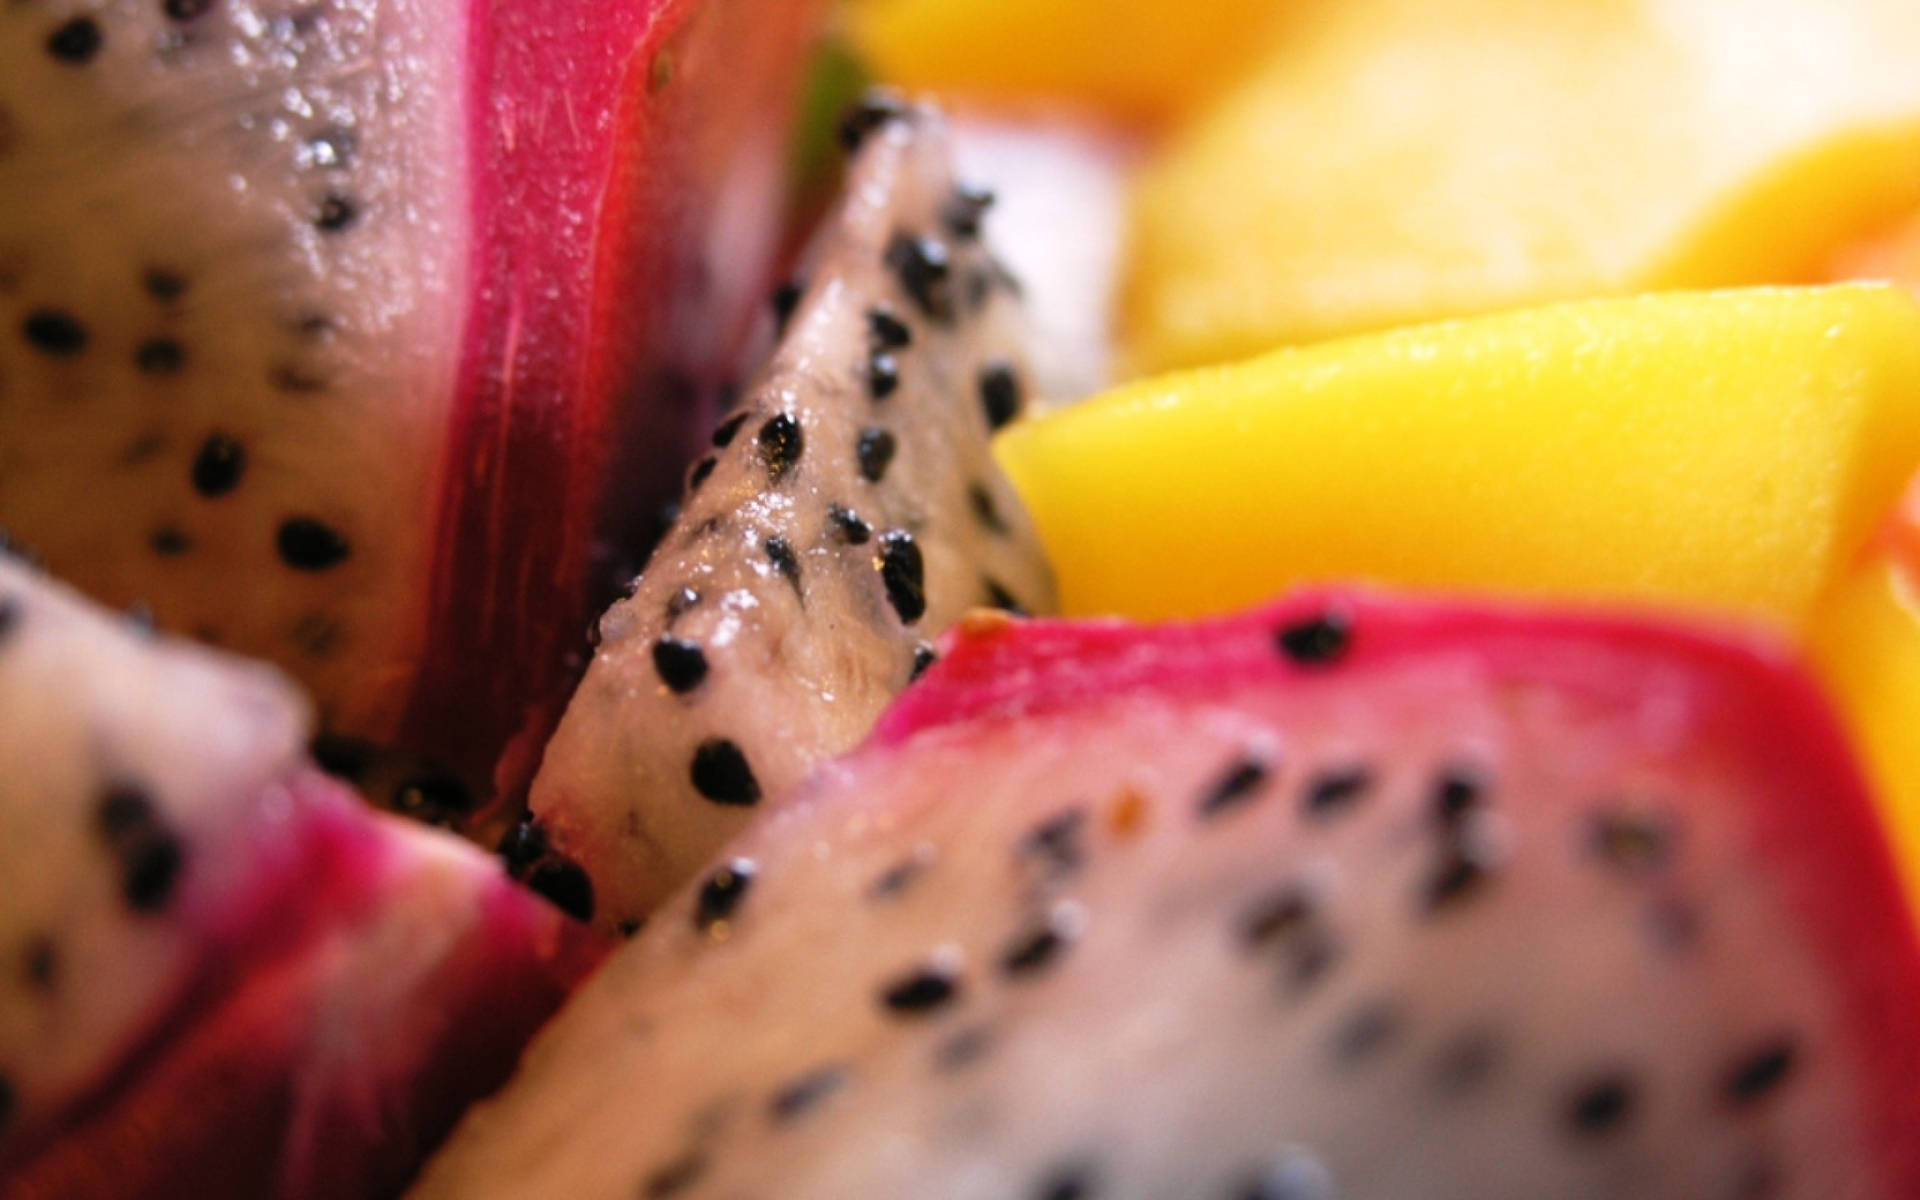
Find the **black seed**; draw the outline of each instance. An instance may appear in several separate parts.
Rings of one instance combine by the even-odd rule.
[[[1664,820],[1653,814],[1623,811],[1611,811],[1596,814],[1589,827],[1588,844],[1590,852],[1604,864],[1632,875],[1645,875],[1657,871],[1669,861],[1672,844],[1672,832]]]
[[[322,232],[329,233],[343,232],[353,226],[359,218],[360,211],[355,201],[349,196],[338,192],[326,194],[319,203],[314,220],[314,226]]]
[[[1600,1136],[1616,1131],[1630,1118],[1635,1105],[1633,1083],[1624,1074],[1610,1073],[1595,1078],[1577,1087],[1566,1105],[1566,1119],[1573,1133],[1582,1137]]]
[[[871,427],[860,431],[856,445],[856,453],[861,475],[870,482],[877,483],[882,481],[897,449],[896,437],[885,428]]]
[[[922,641],[915,647],[909,680],[916,681],[938,661],[938,654],[930,643]]]
[[[177,373],[185,366],[186,356],[184,347],[176,340],[162,338],[145,341],[135,351],[135,367],[143,373],[155,375],[168,375]]]
[[[0,596],[0,640],[4,639],[18,626],[22,612],[22,606],[16,596]]]
[[[970,507],[978,523],[991,533],[1002,536],[1010,535],[1012,530],[1000,512],[991,491],[983,484],[975,480],[968,485],[968,498]]]
[[[1020,380],[1014,368],[1006,362],[995,362],[982,367],[978,379],[978,389],[989,430],[999,430],[1018,417],[1023,405],[1023,391]]]
[[[809,1073],[778,1090],[769,1101],[769,1113],[774,1121],[783,1123],[799,1118],[851,1082],[851,1075],[844,1067],[829,1065]]]
[[[163,0],[162,9],[169,18],[181,22],[190,21],[203,15],[211,8],[213,0]]]
[[[1054,1169],[1044,1178],[1033,1193],[1035,1200],[1091,1200],[1096,1194],[1096,1174],[1086,1165],[1077,1164]]]
[[[1334,1033],[1332,1051],[1336,1061],[1345,1065],[1355,1065],[1385,1049],[1397,1036],[1401,1027],[1401,1019],[1393,1006],[1383,1001],[1376,1001],[1364,1005],[1341,1023]]]
[[[872,533],[871,527],[853,511],[836,504],[829,506],[828,515],[829,519],[847,544],[856,546],[865,544],[870,540]]]
[[[645,918],[626,918],[617,923],[617,931],[622,938],[629,940],[636,936],[645,926]]]
[[[983,219],[995,202],[996,197],[992,190],[976,185],[963,183],[956,186],[942,209],[942,221],[947,230],[957,239],[974,240],[980,235]]]
[[[984,1026],[974,1026],[957,1031],[937,1045],[934,1055],[936,1067],[943,1071],[956,1071],[979,1062],[991,1047],[994,1038],[990,1029]]]
[[[738,432],[750,415],[749,411],[741,410],[724,419],[715,429],[712,435],[712,444],[717,448],[723,448],[731,444]]]
[[[1042,822],[1022,838],[1016,850],[1020,859],[1036,862],[1048,875],[1069,875],[1083,865],[1085,859],[1084,834],[1088,816],[1083,809],[1075,808],[1060,813]]]
[[[990,576],[982,576],[982,589],[985,606],[1002,610],[1018,616],[1028,616],[1028,610],[1004,585]]]
[[[842,116],[838,128],[839,141],[849,154],[857,150],[869,133],[893,121],[907,119],[910,110],[902,96],[891,89],[877,88],[870,90]]]
[[[774,567],[787,581],[797,595],[801,594],[802,584],[800,562],[789,541],[781,536],[775,535],[767,538],[763,544],[763,548]]]
[[[789,280],[777,287],[772,295],[771,302],[777,330],[783,332],[804,294],[804,284],[797,280]]]
[[[1465,766],[1453,766],[1442,771],[1435,779],[1432,795],[1434,818],[1444,830],[1457,830],[1483,802],[1487,784],[1479,772]]]
[[[717,459],[711,455],[707,455],[698,460],[689,472],[687,487],[689,492],[698,490],[710,476],[717,465]]]
[[[336,319],[329,315],[321,313],[310,313],[295,318],[291,323],[292,329],[303,338],[310,340],[321,340],[331,337],[340,327]]]
[[[959,992],[959,980],[950,969],[936,964],[918,968],[882,987],[880,994],[881,1004],[892,1013],[914,1016],[926,1015],[942,1009],[957,999]]]
[[[131,838],[158,831],[159,825],[157,813],[151,797],[143,787],[128,783],[118,783],[108,787],[96,802],[95,819],[96,829],[110,847],[116,847]]]
[[[1290,993],[1297,996],[1325,978],[1342,956],[1341,946],[1327,930],[1316,926],[1289,939],[1283,961],[1281,978]]]
[[[46,934],[37,934],[30,938],[23,954],[24,975],[29,986],[39,991],[51,991],[57,984],[60,972],[60,958],[58,946],[51,936]]]
[[[1421,903],[1425,912],[1432,914],[1457,905],[1481,890],[1490,877],[1490,867],[1484,854],[1474,847],[1456,843],[1444,849],[1422,887]]]
[[[951,283],[951,262],[947,247],[935,239],[898,232],[890,241],[884,259],[903,289],[925,316],[942,323],[951,322],[955,314]]]
[[[406,778],[393,789],[393,806],[396,811],[438,824],[469,814],[474,810],[477,800],[472,791],[459,779],[444,775],[423,775]]]
[[[1078,936],[1080,919],[1077,910],[1071,906],[1060,905],[1015,935],[1003,949],[999,962],[1002,972],[1013,978],[1029,976],[1057,960],[1060,953]]]
[[[591,921],[595,910],[594,888],[585,870],[578,864],[566,858],[550,857],[536,864],[526,877],[525,882],[530,889],[546,898],[562,911],[582,922]]]
[[[122,892],[127,904],[137,912],[152,913],[164,909],[174,893],[184,862],[184,851],[176,837],[162,830],[139,835],[119,851],[122,862]]]
[[[103,36],[97,23],[91,17],[75,17],[59,26],[50,33],[45,43],[48,53],[56,59],[73,64],[84,64],[92,60],[102,47]]]
[[[767,420],[760,428],[756,436],[759,452],[771,482],[777,483],[786,476],[799,461],[803,452],[804,439],[801,425],[792,414],[779,413]]]
[[[1739,1061],[1727,1075],[1724,1087],[1728,1100],[1739,1107],[1758,1101],[1785,1081],[1792,1072],[1797,1058],[1797,1048],[1790,1038],[1783,1037],[1766,1044]]]
[[[710,873],[702,885],[697,898],[693,921],[695,929],[702,934],[710,934],[723,922],[729,921],[750,890],[757,872],[757,865],[751,859],[736,857]]]
[[[300,571],[319,572],[334,568],[351,557],[351,547],[347,540],[329,525],[311,517],[292,517],[282,523],[276,536],[276,546],[280,557],[286,565]]]
[[[149,542],[150,547],[155,554],[162,557],[175,557],[185,554],[191,549],[192,543],[187,534],[177,527],[168,525],[157,529],[150,535]]]
[[[873,342],[880,347],[888,349],[902,349],[912,345],[912,328],[897,316],[891,308],[884,305],[877,305],[868,311],[868,325]]]
[[[531,868],[549,853],[550,841],[543,827],[535,819],[527,818],[517,823],[503,836],[497,850],[509,875],[517,879],[525,879]]]
[[[200,444],[200,453],[194,456],[194,491],[210,499],[216,495],[226,495],[240,485],[240,476],[246,473],[246,448],[224,434],[214,434]]]
[[[691,763],[690,776],[693,786],[700,795],[716,803],[734,806],[751,806],[761,798],[761,790],[745,755],[734,742],[722,738],[712,738],[703,742],[697,747]]]
[[[70,314],[62,310],[42,308],[29,313],[22,324],[23,335],[30,344],[45,354],[57,357],[73,357],[82,353],[88,345],[89,335],[84,325]]]
[[[876,401],[886,399],[898,389],[900,381],[898,362],[892,353],[874,352],[868,362],[867,383],[871,397]]]
[[[701,596],[697,590],[689,586],[683,586],[670,595],[666,604],[665,610],[668,621],[675,620],[700,602]]]
[[[1276,645],[1282,654],[1296,664],[1304,667],[1325,666],[1339,661],[1349,650],[1352,638],[1352,619],[1345,613],[1336,610],[1287,626],[1275,634]]]
[[[151,268],[144,273],[142,282],[145,289],[152,298],[162,301],[173,301],[184,295],[188,285],[186,278],[178,272],[164,268]]]
[[[278,363],[270,369],[267,377],[269,385],[276,390],[292,395],[307,396],[322,393],[329,388],[329,380],[324,376],[293,363]]]
[[[912,535],[902,530],[893,530],[880,536],[881,553],[879,569],[889,602],[904,623],[913,624],[924,614],[926,607],[924,563],[920,550]]]
[[[700,1151],[691,1151],[658,1168],[643,1183],[642,1194],[649,1200],[665,1200],[682,1194],[699,1182],[708,1170],[708,1160]]]
[[[1442,1046],[1436,1054],[1429,1069],[1429,1077],[1435,1090],[1447,1097],[1454,1098],[1477,1089],[1486,1083],[1498,1065],[1501,1057],[1500,1046],[1494,1035],[1485,1031],[1471,1031],[1457,1036]]]
[[[1238,939],[1248,948],[1259,948],[1290,937],[1309,928],[1316,914],[1315,904],[1306,890],[1296,885],[1287,885],[1261,898],[1241,914],[1237,922]]]
[[[1249,756],[1241,759],[1229,766],[1219,779],[1204,791],[1197,805],[1197,813],[1203,818],[1212,818],[1246,803],[1256,797],[1268,780],[1271,772],[1268,764],[1258,758]]]
[[[1303,793],[1303,804],[1309,816],[1318,817],[1330,816],[1353,806],[1372,786],[1372,774],[1365,767],[1349,767],[1322,772],[1310,780]]]
[[[664,635],[654,643],[652,656],[656,672],[664,684],[673,692],[683,694],[697,687],[708,674],[708,664],[703,648],[696,642]]]
[[[890,899],[904,892],[929,866],[928,859],[922,855],[902,861],[881,874],[869,887],[868,893],[871,898],[878,900]]]

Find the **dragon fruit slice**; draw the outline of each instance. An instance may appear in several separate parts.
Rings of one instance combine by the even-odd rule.
[[[1801,676],[1768,650],[1629,620],[1429,604],[1334,592],[1195,627],[977,621],[853,756],[828,767],[657,915],[536,1041],[514,1082],[471,1115],[423,1177],[418,1197],[1129,1198],[1412,1200],[1418,1197],[1893,1200],[1920,1194],[1920,967],[1913,928],[1856,771],[1825,707]]]
[[[599,621],[600,647],[545,756],[530,799],[540,825],[516,832],[510,856],[610,928],[632,924],[745,823],[760,800],[776,797],[820,760],[850,748],[932,655],[930,638],[976,604],[1050,609],[1054,585],[1028,518],[987,450],[992,431],[1017,415],[1026,379],[1014,287],[980,240],[986,194],[955,184],[943,119],[879,93],[847,119],[846,134],[859,145],[842,204],[823,229],[795,285],[779,297],[787,332],[742,405],[717,428],[713,453],[693,466],[680,517],[632,591]]]
[[[506,878],[493,859],[456,838],[373,812],[304,762],[308,710],[276,672],[147,635],[0,555],[0,772],[0,872],[8,880],[0,913],[0,1194],[15,1196],[362,1196],[394,1193],[468,1103],[505,1079],[525,1041],[599,958],[600,940]]]
[[[614,0],[581,6],[464,0],[111,0],[0,5],[0,522],[63,577],[115,605],[146,604],[165,628],[269,658],[313,690],[328,730],[419,750],[484,781],[504,743],[556,714],[587,619],[609,595],[590,580],[639,561],[641,533],[693,451],[697,388],[725,368],[758,303],[776,241],[788,99],[821,4],[707,0]]]

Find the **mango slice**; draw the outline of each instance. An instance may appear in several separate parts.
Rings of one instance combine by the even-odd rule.
[[[1302,581],[1357,580],[1655,604],[1800,628],[1828,583],[1864,546],[1920,459],[1920,303],[1884,284],[1602,299],[1388,332],[1150,380],[1009,429],[997,453],[1028,505],[1057,567],[1065,611],[1155,617],[1235,610]]]
[[[1920,203],[1920,4],[1899,0],[1348,0],[1315,6],[1258,73],[1182,134],[1145,176],[1136,201],[1133,268],[1124,317],[1135,368],[1157,369],[1233,359],[1277,346],[1419,321],[1574,298],[1672,288],[1814,281],[1816,264],[1838,245]]]
[[[1920,610],[1904,577],[1892,560],[1882,557],[1867,562],[1840,578],[1809,626],[1808,643],[1813,664],[1835,699],[1859,749],[1896,846],[1909,893],[1920,905]]]
[[[1064,101],[1124,121],[1158,125],[1214,96],[1255,66],[1276,37],[1295,4],[1270,0],[1193,0],[1177,5],[1138,0],[856,0],[845,9],[849,34],[883,79],[901,85],[999,102]]]

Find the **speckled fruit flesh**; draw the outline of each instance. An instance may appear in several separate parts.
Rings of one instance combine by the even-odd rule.
[[[233,0],[119,0],[101,5],[11,4],[0,15],[0,524],[62,575],[110,603],[147,605],[163,627],[272,659],[314,691],[327,730],[418,750],[483,779],[516,733],[540,731],[596,599],[594,581],[643,554],[641,527],[672,487],[704,389],[728,363],[775,248],[788,104],[819,6],[718,0],[625,0],[582,6],[442,0],[338,0],[282,5]]]
[[[421,1197],[782,1197],[787,1200],[895,1196],[1410,1200],[1430,1196],[1898,1199],[1920,1194],[1916,936],[1860,775],[1823,700],[1778,649],[1642,619],[1333,592],[1193,626],[979,620],[963,624],[939,663],[894,706],[865,747],[824,770],[652,918],[537,1039],[512,1083],[468,1118],[422,1178]]]

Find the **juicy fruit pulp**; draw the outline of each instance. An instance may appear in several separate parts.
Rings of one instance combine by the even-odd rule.
[[[484,779],[504,742],[541,719],[594,601],[593,577],[641,553],[636,519],[682,459],[698,406],[690,395],[725,366],[774,246],[786,104],[819,5],[712,0],[619,0],[570,15],[545,4],[334,0],[282,10],[217,0],[174,4],[117,2],[75,13],[36,3],[8,5],[0,26],[0,521],[63,576],[115,604],[145,603],[166,627],[273,659],[314,690],[329,729],[424,750]]]
[[[0,984],[0,1190],[10,1197],[370,1195],[396,1191],[470,1100],[499,1084],[527,1038],[599,958],[599,941],[511,883],[490,858],[457,839],[369,813],[357,799],[304,765],[308,711],[276,673],[152,637],[0,557],[0,762],[9,784],[0,801],[0,870],[10,882],[0,914],[0,943],[14,967]]]
[[[1259,60],[1260,52],[1273,43],[1293,4],[1274,5],[1273,0],[1207,0],[1185,5],[1104,3],[1099,0],[857,0],[846,9],[852,39],[885,80],[910,87],[932,89],[959,99],[1013,105],[1040,101],[1084,107],[1110,117],[1156,124],[1175,118],[1219,92]]]
[[[976,604],[1050,611],[1055,594],[1031,524],[988,452],[991,432],[1018,415],[1028,383],[1015,288],[981,240],[989,195],[956,182],[942,118],[881,95],[851,118],[850,133],[863,135],[843,201],[778,303],[785,332],[773,357],[714,435],[712,453],[693,466],[679,516],[629,596],[601,618],[597,653],[547,751],[530,798],[538,825],[515,834],[511,853],[535,880],[574,898],[574,908],[610,929],[631,925],[815,764],[858,743],[889,700],[925,666],[935,634]]]
[[[1920,73],[1920,9],[1905,0],[1762,0],[1576,0],[1545,5],[1523,0],[1345,0],[1316,5],[1261,73],[1181,136],[1141,184],[1126,325],[1137,365],[1149,370],[1229,359],[1297,342],[1417,321],[1598,294],[1804,280],[1835,247],[1920,203]]]
[[[1009,431],[997,452],[1034,515],[1060,578],[1064,611],[1148,616],[1208,612],[1252,602],[1297,581],[1350,579],[1657,604],[1800,629],[1826,586],[1866,543],[1920,456],[1920,307],[1892,288],[1844,287],[1601,300],[1391,332],[1143,382]]]
[[[424,1177],[419,1196],[1115,1197],[1745,1196],[1895,1198],[1920,1189],[1916,942],[1863,788],[1820,698],[1775,652],[1630,620],[1476,609],[1334,593],[1192,627],[997,622],[968,628],[855,755],[827,768],[655,917],[536,1042],[514,1082],[471,1115]]]

